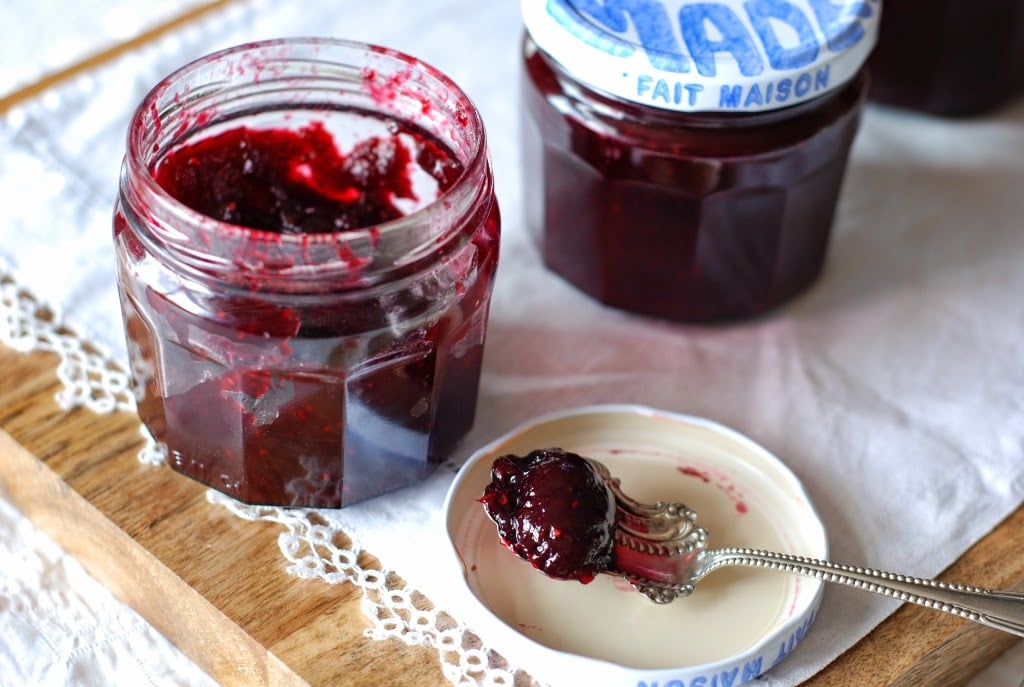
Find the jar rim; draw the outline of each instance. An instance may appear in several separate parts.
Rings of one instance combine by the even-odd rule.
[[[200,227],[209,237],[244,243],[274,245],[289,251],[300,251],[319,246],[341,246],[361,242],[375,245],[414,226],[426,226],[431,215],[450,203],[452,195],[472,184],[480,169],[488,165],[486,138],[482,117],[467,93],[438,68],[402,51],[356,40],[315,36],[264,40],[236,45],[199,57],[167,75],[147,93],[132,115],[127,134],[127,150],[122,176],[131,174],[133,185],[162,216]],[[435,198],[403,216],[377,224],[320,233],[284,233],[225,222],[195,210],[175,198],[156,181],[153,167],[164,153],[196,131],[216,121],[200,108],[193,121],[175,122],[172,116],[187,108],[186,99],[204,95],[200,87],[176,93],[176,85],[193,76],[206,72],[211,76],[236,79],[246,76],[256,85],[265,77],[276,77],[283,64],[298,56],[334,53],[372,58],[375,65],[404,69],[407,79],[396,79],[391,72],[371,69],[365,64],[343,64],[336,59],[321,60],[320,65],[355,70],[374,103],[380,107],[380,114],[411,123],[410,112],[400,108],[414,99],[426,110],[428,105],[417,92],[428,82],[445,92],[439,102],[467,145],[466,150],[450,149],[463,166],[457,178]],[[166,124],[174,124],[173,138],[166,147],[155,146],[153,136],[161,135]],[[179,243],[178,221],[163,239]],[[325,78],[312,69],[310,78]],[[211,80],[204,86],[216,88],[216,82]]]

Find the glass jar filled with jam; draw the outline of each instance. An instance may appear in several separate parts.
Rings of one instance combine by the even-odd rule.
[[[1024,95],[1024,3],[1019,0],[886,0],[877,46],[870,60],[872,83],[869,96],[873,101],[941,116],[967,116],[985,113]]]
[[[443,74],[411,57],[376,46],[333,40],[283,40],[239,46],[201,59],[168,76],[144,99],[132,118],[113,223],[121,298],[140,417],[166,452],[173,468],[246,503],[338,508],[418,481],[451,452],[473,423],[491,290],[498,252],[499,218],[482,122],[470,99]]]
[[[545,265],[595,299],[621,309],[683,322],[709,322],[751,317],[773,309],[808,288],[821,274],[850,147],[859,124],[866,86],[862,68],[876,40],[880,6],[876,0],[835,3],[830,0],[619,0],[522,0],[525,27],[523,97],[524,192],[528,224],[538,238]]]

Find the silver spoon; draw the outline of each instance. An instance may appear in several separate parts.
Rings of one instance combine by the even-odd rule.
[[[681,503],[640,503],[622,492],[619,479],[613,477],[604,465],[594,459],[587,459],[611,491],[616,501],[617,513],[615,528],[615,569],[606,572],[624,577],[639,591],[656,603],[664,604],[692,593],[697,582],[716,569],[728,566],[764,568],[810,577],[883,595],[948,613],[990,627],[1024,637],[1024,594],[912,577],[868,568],[848,566],[821,560],[748,548],[707,549],[708,531],[696,524],[697,514]]]

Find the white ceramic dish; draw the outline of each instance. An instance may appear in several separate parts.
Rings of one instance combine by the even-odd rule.
[[[558,447],[603,461],[622,482],[624,492],[641,501],[681,501],[699,513],[698,523],[710,530],[710,547],[747,546],[826,559],[827,543],[823,525],[800,482],[777,458],[744,436],[708,420],[628,404],[580,407],[538,418],[477,451],[457,475],[444,505],[453,576],[461,580],[453,611],[514,664],[552,685],[583,684],[618,685],[741,685],[785,658],[810,628],[821,601],[821,582],[771,571],[734,568],[719,570],[701,582],[692,596],[658,607],[617,578],[603,574],[590,584],[549,579],[505,549],[478,499],[489,481],[493,459],[510,452],[521,456],[536,448]]]

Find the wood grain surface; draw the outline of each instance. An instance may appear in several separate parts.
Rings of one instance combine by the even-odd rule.
[[[351,584],[333,585],[288,575],[277,542],[280,525],[244,521],[205,500],[206,488],[167,469],[142,465],[136,457],[141,443],[138,418],[126,413],[99,415],[83,409],[64,411],[53,401],[59,383],[55,375],[56,357],[48,354],[19,354],[0,345],[0,492],[79,561],[114,594],[141,614],[222,685],[447,685],[434,651],[391,641],[369,641],[362,634],[369,625],[360,608],[361,590]],[[376,567],[373,559],[363,558],[363,567]]]
[[[278,524],[247,522],[205,501],[206,488],[163,467],[144,466],[136,458],[141,442],[137,417],[126,413],[99,415],[83,409],[61,410],[53,399],[60,385],[55,375],[56,357],[45,353],[20,354],[0,345],[0,491],[116,594],[141,614],[223,685],[447,685],[434,650],[407,646],[395,640],[372,641],[362,635],[368,623],[360,608],[360,590],[351,584],[332,585],[287,575],[277,543]],[[954,687],[962,685],[1014,642],[1014,637],[918,607],[906,605],[806,685],[816,687]],[[943,578],[998,588],[1024,587],[1024,512],[1021,508],[947,570]],[[376,566],[369,556],[361,564]]]

